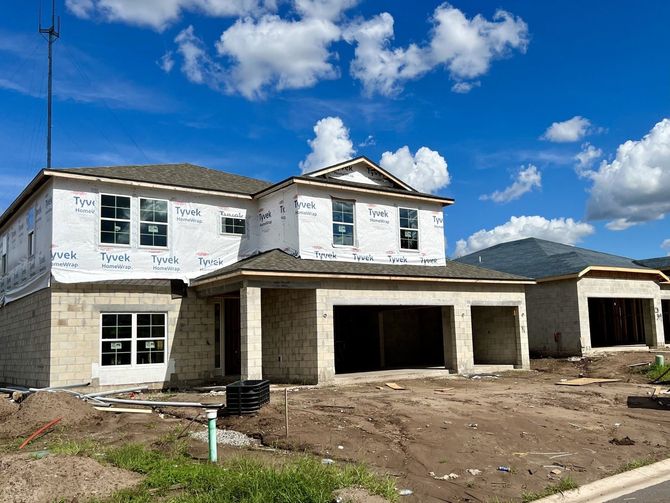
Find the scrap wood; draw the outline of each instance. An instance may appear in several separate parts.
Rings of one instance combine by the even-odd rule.
[[[582,378],[571,379],[565,381],[561,381],[554,383],[557,385],[578,386],[582,386],[590,384],[603,383],[620,382],[621,379],[593,378],[580,377]]]
[[[389,388],[390,388],[394,390],[405,390],[407,389],[395,383],[391,382],[388,382],[384,384]]]
[[[452,387],[447,387],[445,388],[440,388],[432,390],[435,392],[444,393],[451,392],[455,389]]]
[[[653,363],[651,362],[639,362],[641,363],[637,363],[628,365],[628,367],[648,366],[649,366]]]
[[[314,404],[313,407],[324,408],[346,409],[352,409],[356,408],[354,406],[338,405]]]
[[[33,433],[20,445],[19,450],[23,449],[26,446],[33,440],[41,435],[61,421],[64,417],[60,417],[53,420],[37,430]]]

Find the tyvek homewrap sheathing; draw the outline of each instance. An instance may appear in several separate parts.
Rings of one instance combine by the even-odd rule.
[[[299,254],[301,258],[327,260],[392,264],[445,265],[443,212],[440,205],[418,204],[414,201],[400,202],[401,200],[379,195],[354,193],[343,190],[327,192],[321,189],[301,187],[294,204],[297,215],[299,232]],[[355,234],[353,247],[333,245],[332,197],[355,200]],[[419,250],[405,250],[400,247],[400,235],[398,211],[400,207],[417,209],[419,218]]]
[[[6,254],[7,260],[7,270],[5,275],[0,274],[0,305],[7,303],[47,287],[50,279],[49,270],[51,238],[51,219],[53,202],[50,187],[48,186],[41,190],[26,203],[18,214],[10,220],[0,234],[0,255]],[[29,254],[29,235],[32,231],[34,236],[33,253]]]

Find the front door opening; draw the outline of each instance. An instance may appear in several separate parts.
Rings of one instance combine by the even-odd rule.
[[[646,344],[646,333],[645,320],[652,312],[647,312],[651,307],[651,299],[599,298],[588,298],[591,347],[604,347],[620,345]]]
[[[445,367],[444,355],[441,307],[391,306],[334,306],[335,369],[336,373],[360,372],[399,368]]]
[[[224,365],[225,375],[230,376],[239,376],[241,372],[241,333],[240,298],[225,298],[223,301],[224,321],[223,319],[224,335]]]
[[[662,306],[663,324],[666,341],[670,340],[670,300],[662,300]]]

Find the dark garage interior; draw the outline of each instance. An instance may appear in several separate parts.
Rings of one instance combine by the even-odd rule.
[[[645,311],[650,309],[651,300],[645,299],[599,298],[588,298],[591,347],[603,347],[619,345],[625,345],[646,344],[645,315],[650,314]]]
[[[442,311],[440,307],[422,306],[334,306],[335,372],[340,373],[362,372],[397,368],[436,367],[445,365],[444,358],[442,322]]]
[[[666,340],[670,339],[670,300],[662,300],[662,308],[663,322],[664,332]]]

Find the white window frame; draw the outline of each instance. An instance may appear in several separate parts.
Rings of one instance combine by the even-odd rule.
[[[168,313],[164,311],[155,311],[135,311],[131,312],[117,311],[108,311],[100,312],[99,327],[99,367],[103,372],[110,369],[133,369],[137,370],[146,369],[162,369],[166,367],[168,360]],[[102,365],[102,345],[104,341],[126,341],[131,340],[131,363],[124,365]],[[102,322],[104,315],[131,315],[131,339],[103,339],[102,334],[103,325]],[[165,321],[163,338],[138,338],[137,333],[137,315],[154,315],[156,314],[163,315]],[[138,341],[145,341],[148,340],[164,340],[164,359],[163,363],[153,363],[147,364],[137,363],[137,355]]]
[[[138,225],[137,230],[138,246],[141,248],[153,248],[168,249],[169,247],[171,233],[170,224],[170,207],[169,200],[151,197],[138,197]],[[148,224],[165,225],[167,230],[166,241],[166,246],[154,245],[142,245],[141,240],[141,230],[142,224]],[[166,210],[167,222],[155,222],[142,220],[142,200],[149,200],[165,202],[166,204]]]
[[[35,236],[36,222],[35,224],[36,216],[36,212],[34,206],[28,209],[26,218],[27,238],[27,249],[28,257],[31,258],[35,256],[35,251],[36,240]],[[31,221],[30,215],[32,214],[32,226],[30,225]]]
[[[236,236],[240,238],[246,237],[248,229],[247,220],[246,216],[239,218],[231,216],[221,214],[219,221],[219,234],[229,236]],[[244,233],[235,233],[225,232],[224,219],[242,220],[244,223]]]
[[[98,234],[98,241],[101,246],[110,247],[130,248],[132,245],[132,227],[133,205],[133,197],[128,195],[107,193],[100,193],[99,197],[98,206],[100,208],[100,212],[98,221],[99,225]],[[128,222],[129,226],[129,244],[117,243],[111,243],[103,242],[102,237],[102,220],[111,221],[117,221]],[[130,204],[129,208],[130,212],[129,219],[108,218],[102,216],[102,200],[103,196],[122,197],[128,197]]]
[[[357,229],[356,206],[356,200],[341,198],[331,197],[331,227],[330,225],[331,242],[333,247],[342,248],[353,248],[357,246]],[[339,202],[350,203],[352,206],[352,210],[353,222],[351,223],[335,222],[333,215],[334,214],[333,205],[334,202]],[[353,227],[352,245],[348,245],[336,244],[334,241],[334,237],[333,228],[334,224],[349,225]]]
[[[402,207],[398,207],[398,242],[399,250],[403,252],[408,252],[412,253],[420,251],[420,234],[420,212],[418,208]],[[407,210],[416,211],[417,219],[417,228],[415,229],[400,226],[400,218],[401,220],[400,211],[402,210]],[[402,230],[417,231],[417,248],[415,249],[402,247]]]

